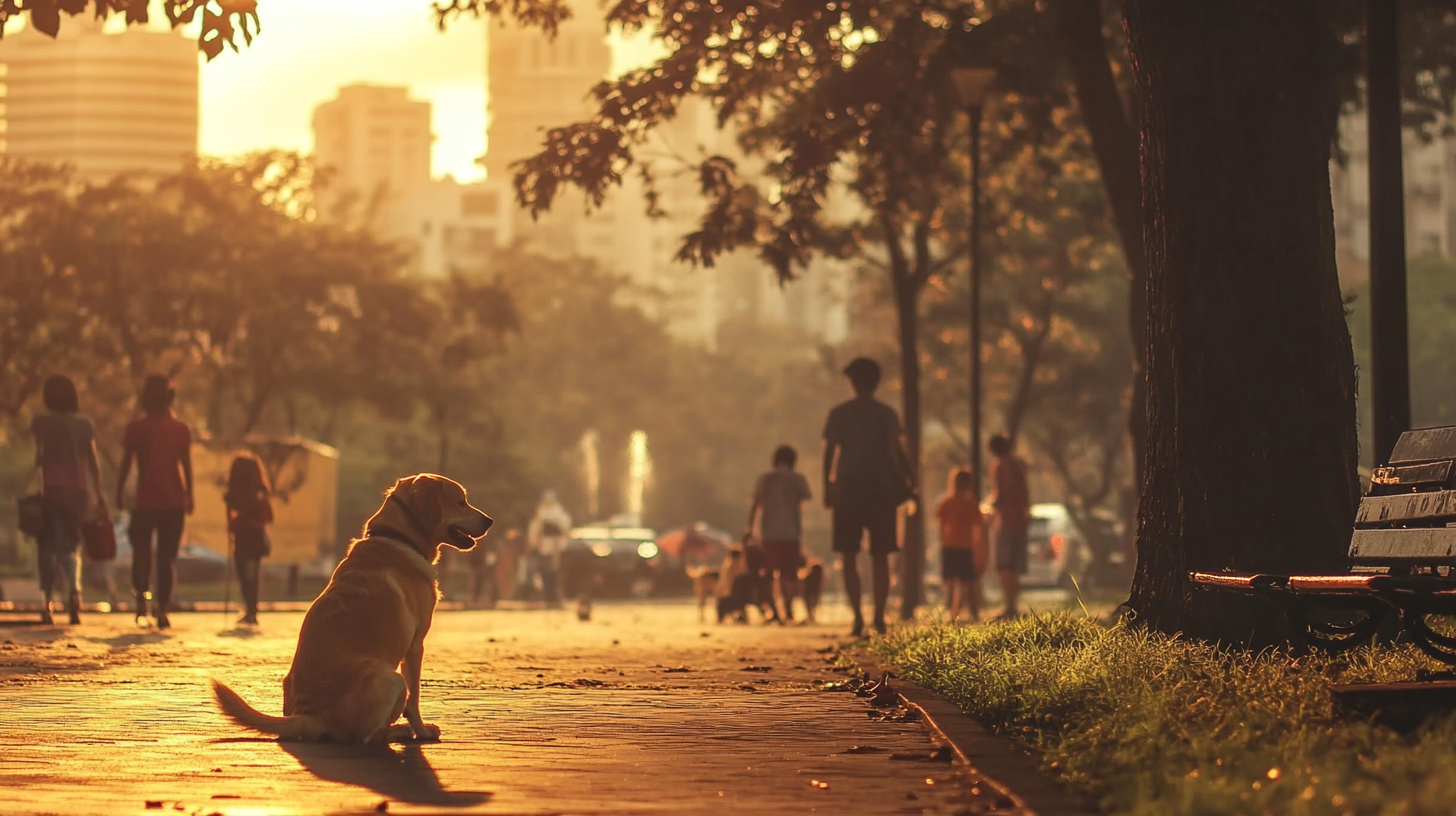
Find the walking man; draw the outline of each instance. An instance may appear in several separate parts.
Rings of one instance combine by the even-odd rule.
[[[153,375],[147,378],[140,396],[142,414],[128,424],[124,434],[124,451],[118,474],[116,501],[118,507],[124,507],[125,489],[133,462],[137,465],[138,480],[129,528],[129,536],[133,551],[132,575],[136,601],[136,617],[139,624],[146,623],[154,534],[156,538],[157,589],[154,610],[157,628],[169,628],[168,610],[174,577],[174,563],[178,554],[185,516],[193,512],[193,475],[190,453],[192,435],[189,427],[171,412],[176,393],[165,376]]]
[[[756,520],[763,547],[764,566],[766,573],[767,597],[760,600],[774,606],[773,589],[776,585],[783,604],[782,614],[776,613],[775,618],[784,621],[793,621],[793,599],[797,591],[798,570],[802,561],[802,508],[812,497],[807,479],[795,469],[798,453],[789,445],[781,445],[774,452],[772,458],[773,469],[761,475],[755,484],[744,538],[753,536]]]
[[[863,536],[868,532],[873,584],[873,628],[880,633],[887,631],[884,618],[890,583],[889,556],[898,550],[896,538],[896,512],[899,505],[914,496],[914,477],[902,444],[900,420],[893,408],[873,398],[881,378],[880,365],[866,358],[856,358],[844,370],[856,396],[830,410],[824,431],[823,473],[825,505],[832,510],[833,548],[840,556],[846,593],[854,614],[853,637],[861,637],[865,631],[861,606],[862,586],[856,563]]]
[[[999,580],[1006,606],[999,618],[1010,619],[1019,616],[1020,576],[1027,572],[1030,502],[1026,463],[1014,454],[1012,442],[1005,434],[996,434],[989,440],[988,447],[993,456],[991,475],[993,493],[990,502],[994,510],[992,533],[994,557]]]

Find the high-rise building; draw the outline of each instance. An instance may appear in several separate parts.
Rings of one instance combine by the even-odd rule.
[[[747,250],[719,259],[713,268],[695,267],[675,260],[683,236],[696,230],[706,207],[688,163],[699,157],[737,151],[732,134],[720,128],[710,104],[690,97],[680,104],[676,118],[658,129],[642,153],[659,158],[655,166],[660,217],[648,217],[641,179],[630,174],[619,188],[611,190],[602,206],[589,211],[582,194],[568,187],[550,211],[537,219],[512,208],[513,234],[534,251],[555,256],[591,258],[608,271],[628,277],[636,286],[638,306],[661,320],[676,337],[714,347],[720,326],[729,319],[800,326],[806,335],[833,342],[845,334],[847,304],[825,294],[838,291],[842,271],[818,264],[805,279],[781,288],[753,250]],[[589,94],[612,70],[612,57],[599,7],[587,0],[570,0],[572,15],[552,41],[534,31],[497,25],[489,27],[488,62],[489,108],[486,164],[489,181],[508,187],[513,179],[512,164],[539,152],[549,130],[589,119],[598,107]]]
[[[431,183],[431,103],[410,98],[406,87],[357,84],[341,87],[336,98],[315,108],[313,115],[315,162],[327,176],[328,201],[326,205],[335,215],[340,208],[351,207],[363,211],[380,208]]]
[[[55,41],[29,28],[0,40],[0,60],[5,70],[5,154],[26,159],[71,164],[85,180],[104,181],[119,174],[158,175],[176,172],[196,158],[198,141],[199,56],[195,40],[178,33],[133,29],[107,34],[96,20],[83,15],[67,19]]]
[[[411,250],[411,265],[416,275],[435,277],[481,265],[485,255],[511,239],[511,224],[504,191],[494,182],[463,184],[449,177],[431,178],[432,107],[429,102],[411,99],[406,87],[356,84],[340,88],[336,99],[317,106],[313,116],[315,162],[325,178],[320,209],[325,218],[366,226],[378,236],[399,242]]]
[[[589,0],[567,0],[573,15],[561,24],[555,37],[548,39],[537,30],[497,24],[488,27],[487,65],[489,79],[487,177],[501,182],[510,181],[510,165],[537,152],[548,129],[578,122],[588,117],[595,109],[589,97],[592,88],[607,78],[611,65],[611,54],[599,6]]]

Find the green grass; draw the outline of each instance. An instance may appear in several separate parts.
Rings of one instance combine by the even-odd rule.
[[[1328,686],[1333,682],[1376,682],[1414,679],[1419,670],[1440,668],[1411,648],[1364,648],[1341,656],[1240,653],[1118,625],[1109,627],[1071,613],[1054,613],[986,627],[925,626],[896,630],[873,647],[914,681],[939,691],[981,722],[1027,746],[1074,789],[1093,795],[1107,812],[1123,814],[1275,814],[1283,816],[1314,814],[1448,814],[1456,811],[1456,722],[1449,716],[1435,718],[1408,737],[1371,724],[1337,718]]]

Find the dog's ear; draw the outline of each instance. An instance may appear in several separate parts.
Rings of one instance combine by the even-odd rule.
[[[443,507],[444,493],[442,480],[429,474],[422,474],[415,477],[410,490],[410,506],[426,531],[434,531],[444,519]]]

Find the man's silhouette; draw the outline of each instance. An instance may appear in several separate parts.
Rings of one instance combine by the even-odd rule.
[[[896,509],[913,494],[914,482],[902,443],[899,417],[893,409],[873,397],[881,377],[880,367],[872,360],[857,357],[844,370],[855,392],[854,398],[831,409],[826,423],[823,471],[825,504],[833,511],[833,549],[840,554],[846,592],[854,613],[853,637],[863,635],[864,623],[861,607],[861,581],[857,568],[857,557],[864,534],[868,530],[873,579],[874,629],[882,634],[886,629],[884,616],[889,590],[889,555],[899,550],[896,538]]]

